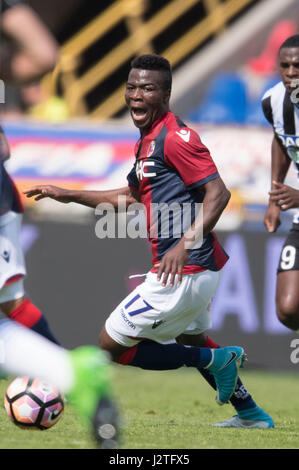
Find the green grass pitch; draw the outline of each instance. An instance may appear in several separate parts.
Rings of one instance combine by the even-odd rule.
[[[257,403],[272,415],[276,426],[274,430],[217,429],[212,427],[213,423],[229,418],[235,413],[231,405],[218,406],[215,401],[215,393],[194,369],[181,369],[177,371],[161,372],[151,372],[128,367],[114,366],[113,371],[115,390],[122,413],[122,449],[299,449],[299,373],[290,373],[241,370],[241,378]],[[88,431],[78,418],[71,406],[67,404],[62,419],[52,428],[45,431],[19,429],[8,420],[3,404],[0,409],[0,449],[95,449],[96,447]],[[0,385],[1,401],[9,381],[1,380]]]

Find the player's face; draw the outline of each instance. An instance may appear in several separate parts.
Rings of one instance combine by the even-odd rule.
[[[299,83],[295,81],[299,79],[299,46],[294,48],[284,48],[280,50],[279,57],[279,68],[282,80],[285,86],[288,93],[292,93],[296,87],[298,89]]]
[[[126,102],[135,126],[139,128],[142,133],[148,130],[152,126],[153,122],[157,119],[169,109],[169,91],[166,91],[163,87],[163,72],[153,70],[133,69],[130,71],[127,83],[125,95]]]

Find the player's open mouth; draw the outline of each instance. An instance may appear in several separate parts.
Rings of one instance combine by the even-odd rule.
[[[131,115],[134,121],[138,122],[139,121],[143,121],[145,118],[147,114],[147,112],[145,109],[134,107],[132,107],[131,110]]]

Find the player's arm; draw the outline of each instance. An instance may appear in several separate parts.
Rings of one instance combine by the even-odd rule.
[[[281,207],[279,203],[280,199],[280,190],[283,188],[290,188],[283,184],[290,165],[290,160],[278,138],[274,135],[271,148],[271,188],[268,206],[264,218],[264,224],[269,232],[275,232],[280,224],[280,209]]]
[[[50,185],[41,185],[23,190],[24,194],[29,198],[33,197],[37,201],[48,197],[62,203],[68,203],[72,202],[87,206],[95,209],[99,203],[110,203],[117,211],[120,198],[122,198],[122,202],[125,200],[127,208],[130,204],[138,202],[138,193],[128,186],[122,188],[111,190],[102,191],[82,190],[75,190],[62,188]]]
[[[203,210],[198,213],[193,224],[185,233],[178,243],[164,255],[160,263],[158,271],[158,280],[160,280],[163,274],[162,284],[166,285],[169,274],[170,276],[170,285],[173,285],[176,272],[178,273],[178,281],[181,282],[183,269],[187,262],[189,256],[188,249],[192,249],[192,245],[198,241],[198,236],[205,236],[212,230],[228,202],[230,195],[219,175],[218,171],[212,158],[208,150],[201,141],[197,133],[191,129],[187,128],[179,131],[169,133],[165,143],[165,160],[168,165],[176,170],[182,178],[187,190],[198,191],[202,194],[204,191],[204,197],[202,206]],[[199,233],[197,233],[197,227],[199,227]]]
[[[202,227],[202,233],[204,238],[213,230],[221,215],[228,203],[230,199],[231,195],[230,191],[227,189],[221,177],[219,177],[203,185],[198,189],[201,191],[205,191],[205,195],[203,200]],[[191,225],[191,243],[192,241],[192,236],[194,228],[195,223],[194,222],[192,227]],[[189,232],[186,232],[185,237],[190,238]],[[200,214],[196,217],[199,218]]]
[[[183,269],[188,260],[189,255],[189,251],[197,243],[207,236],[212,231],[229,201],[230,197],[230,193],[221,178],[218,177],[198,187],[198,191],[205,193],[202,205],[202,210],[200,210],[190,228],[185,233],[178,243],[167,253],[163,257],[159,266],[157,278],[160,280],[163,273],[162,285],[166,285],[168,277],[170,276],[170,285],[173,285],[176,273],[178,274],[178,282],[181,283]]]

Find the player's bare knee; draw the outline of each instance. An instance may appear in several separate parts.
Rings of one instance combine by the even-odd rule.
[[[299,305],[291,300],[287,298],[277,300],[277,316],[280,322],[289,328],[295,330],[299,329]]]
[[[22,304],[25,298],[26,297],[21,297],[21,298],[10,300],[0,303],[0,309],[2,312],[3,313],[8,316],[9,315],[20,305]]]
[[[297,331],[299,328],[299,317],[291,316],[287,316],[281,314],[281,313],[277,315],[277,316],[280,322],[286,327],[292,330]]]
[[[109,351],[110,347],[109,342],[109,337],[108,337],[106,332],[105,329],[102,329],[99,335],[99,344],[100,348],[106,351]]]
[[[113,362],[118,362],[119,359],[123,352],[127,350],[128,348],[122,346],[115,342],[108,334],[105,328],[103,328],[99,335],[99,345],[101,349],[107,352],[110,358]]]

